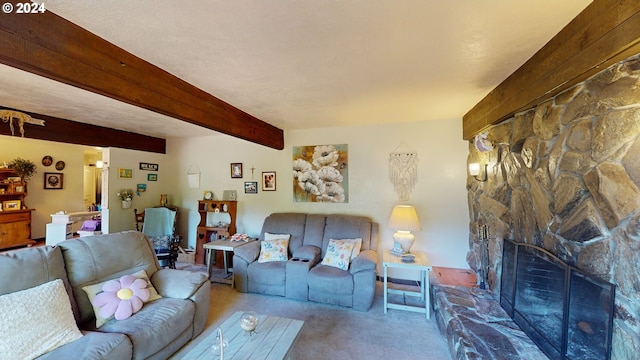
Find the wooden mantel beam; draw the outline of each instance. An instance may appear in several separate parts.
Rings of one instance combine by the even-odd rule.
[[[283,131],[207,93],[47,10],[43,13],[33,14],[0,14],[0,63],[42,76],[178,119],[232,136],[279,150],[284,148],[284,136]],[[14,4],[19,1],[9,0]]]
[[[507,119],[518,112],[528,109],[587,79],[598,72],[615,63],[640,52],[640,1],[630,0],[595,0],[523,65],[493,90],[463,117],[463,139],[468,140],[487,127]]]

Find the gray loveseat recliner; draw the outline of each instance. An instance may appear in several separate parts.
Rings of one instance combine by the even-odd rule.
[[[37,359],[165,359],[203,331],[209,312],[210,284],[205,274],[171,269],[161,269],[156,258],[150,242],[141,232],[128,231],[119,233],[86,237],[65,241],[56,245],[16,250],[0,254],[0,295],[30,288],[57,279],[62,280],[68,293],[76,322],[83,334],[81,338],[43,355]],[[82,287],[131,274],[140,270],[145,270],[155,288],[162,298],[146,303],[139,312],[124,320],[111,320],[96,330],[93,308]]]
[[[233,256],[234,280],[239,291],[277,295],[299,300],[307,300],[350,307],[362,311],[370,309],[375,294],[376,280],[378,233],[378,225],[369,218],[361,216],[333,214],[329,215],[296,213],[273,213],[264,220],[259,240],[236,248]],[[321,264],[330,239],[351,239],[363,238],[361,252],[352,262],[347,271]],[[274,234],[290,234],[288,261],[267,262],[261,263],[257,261],[260,253],[260,241],[264,240],[266,232]]]

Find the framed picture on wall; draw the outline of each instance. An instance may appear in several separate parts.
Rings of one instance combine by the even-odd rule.
[[[246,194],[257,194],[258,187],[258,183],[256,182],[245,182],[244,185],[244,189]]]
[[[265,191],[275,191],[276,189],[276,172],[271,171],[273,172],[262,172],[262,190]]]
[[[231,163],[231,178],[241,178],[243,177],[242,170],[242,163]]]
[[[150,181],[157,181],[158,177],[158,175],[154,173],[152,174],[147,174],[147,180]]]
[[[63,178],[64,174],[62,173],[44,173],[44,189],[63,189]]]
[[[133,177],[133,170],[131,169],[123,168],[119,168],[118,171],[118,177],[121,179],[132,179]]]

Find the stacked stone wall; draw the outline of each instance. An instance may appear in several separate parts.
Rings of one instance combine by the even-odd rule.
[[[480,271],[480,255],[477,229],[479,224],[488,224],[490,230],[488,283],[492,292],[497,296],[500,288],[502,239],[506,238],[543,247],[568,263],[599,278],[617,284],[612,359],[636,359],[640,351],[640,54],[610,67],[566,91],[489,129],[488,139],[494,146],[493,151],[479,152],[470,141],[468,162],[487,164],[487,181],[482,182],[469,175],[467,186],[470,217],[470,249],[467,259],[472,269]]]

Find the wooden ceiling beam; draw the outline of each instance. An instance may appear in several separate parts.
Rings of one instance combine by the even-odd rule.
[[[530,108],[585,80],[613,64],[640,52],[640,2],[625,0],[595,0],[523,65],[493,90],[467,113],[463,118],[463,139],[468,140],[486,128],[505,120],[517,113]]]
[[[242,139],[279,150],[284,149],[284,136],[283,131],[221,100],[70,22],[48,10],[40,14],[0,14],[0,63],[42,76],[184,121]]]
[[[19,111],[29,115],[33,118],[45,121],[45,126],[36,125],[27,123],[24,124],[24,137],[34,139],[81,145],[107,147],[113,147],[166,154],[166,140],[158,138],[110,128],[89,124],[72,121],[47,115],[23,111],[18,109],[12,109],[0,106],[0,108]],[[11,133],[9,125],[5,123],[0,122],[0,135],[5,135],[17,137],[21,136],[17,126],[14,125],[14,134]]]

